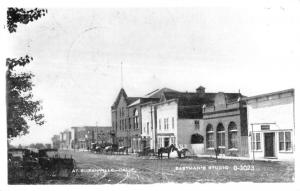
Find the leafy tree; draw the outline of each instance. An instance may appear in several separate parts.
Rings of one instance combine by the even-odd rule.
[[[42,143],[36,143],[35,146],[36,149],[44,149],[45,147],[46,146]]]
[[[17,23],[28,24],[28,23],[38,19],[43,16],[47,13],[47,10],[45,9],[38,9],[36,8],[31,10],[27,10],[23,8],[8,8],[7,13],[7,23],[8,29],[10,33],[16,32],[17,24]]]
[[[32,87],[35,85],[32,83],[32,79],[34,76],[32,73],[18,72],[15,69],[19,67],[23,67],[28,64],[34,59],[27,55],[19,58],[7,58],[6,61],[7,70],[6,75],[6,90],[7,112],[7,137],[10,139],[19,136],[24,135],[28,133],[29,126],[27,122],[32,121],[39,125],[44,125],[44,115],[40,113],[41,109],[42,109],[41,102],[33,100]],[[43,16],[47,13],[47,10],[41,9],[26,10],[22,8],[8,8],[7,13],[7,21],[8,31],[11,33],[16,32],[17,23],[21,23],[26,24]]]

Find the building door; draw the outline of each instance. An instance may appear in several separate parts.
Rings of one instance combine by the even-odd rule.
[[[274,133],[264,133],[264,145],[265,153],[265,157],[272,157],[276,156],[274,154]]]
[[[168,147],[169,145],[170,139],[168,138],[164,138],[164,147]]]

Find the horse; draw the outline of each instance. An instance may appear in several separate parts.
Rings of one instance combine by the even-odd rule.
[[[179,149],[177,148],[174,150],[176,150],[179,158],[181,158],[182,154],[184,159],[186,156],[186,152],[191,152],[186,148]]]
[[[170,156],[170,152],[174,152],[172,151],[176,149],[176,148],[172,143],[170,146],[166,147],[162,147],[158,149],[158,158],[161,158],[162,160],[163,155],[162,157],[163,153],[167,153],[168,155],[168,160]]]
[[[107,146],[103,149],[106,151],[107,154],[110,150],[112,155],[112,152],[118,151],[118,148],[116,144],[111,144],[113,145]]]
[[[124,146],[122,146],[118,148],[118,153],[121,154],[119,153],[124,153],[124,152],[128,153],[128,147]]]

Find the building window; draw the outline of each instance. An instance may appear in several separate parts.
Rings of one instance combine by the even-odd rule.
[[[128,118],[129,129],[131,129],[131,118]]]
[[[291,143],[291,132],[279,132],[279,151],[290,151],[292,150]]]
[[[164,118],[164,130],[166,130],[166,118]]]
[[[168,122],[168,118],[166,118],[166,128],[168,131],[169,127]]]
[[[224,124],[219,123],[221,124],[218,124],[217,129],[217,146],[223,148],[225,147],[225,129],[223,125]]]
[[[253,133],[251,137],[251,150],[261,150],[261,133]]]
[[[138,126],[138,111],[136,108],[134,111],[134,128],[136,129],[140,128]]]
[[[149,136],[149,122],[147,122],[147,133]]]
[[[160,137],[158,139],[158,143],[160,149],[162,146],[162,138]]]
[[[159,119],[159,130],[161,130],[161,119]]]
[[[123,119],[124,123],[124,130],[128,129],[127,128],[127,125],[126,124],[127,120],[125,119]]]
[[[172,129],[174,129],[174,117],[172,117]]]
[[[199,120],[195,120],[194,122],[195,128],[195,130],[199,130],[200,128]]]
[[[237,126],[234,122],[230,122],[229,126],[228,127],[228,140],[229,142],[228,141],[229,146],[228,144],[229,149],[233,148],[237,148]]]
[[[207,148],[214,148],[214,133],[213,128],[211,124],[208,124],[206,130],[206,136],[207,144]]]

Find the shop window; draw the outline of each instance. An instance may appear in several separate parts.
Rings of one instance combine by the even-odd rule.
[[[162,146],[162,138],[160,137],[158,137],[158,145],[160,149]]]
[[[251,150],[261,150],[261,133],[253,133],[251,137]]]
[[[228,137],[229,149],[233,148],[237,148],[237,127],[235,123],[234,122],[230,122],[229,126],[228,127]]]
[[[291,138],[291,132],[279,132],[279,150],[282,151],[290,151],[292,150],[291,143],[292,145]]]
[[[206,130],[206,140],[207,148],[214,148],[214,133],[213,128],[211,124],[208,124]]]

